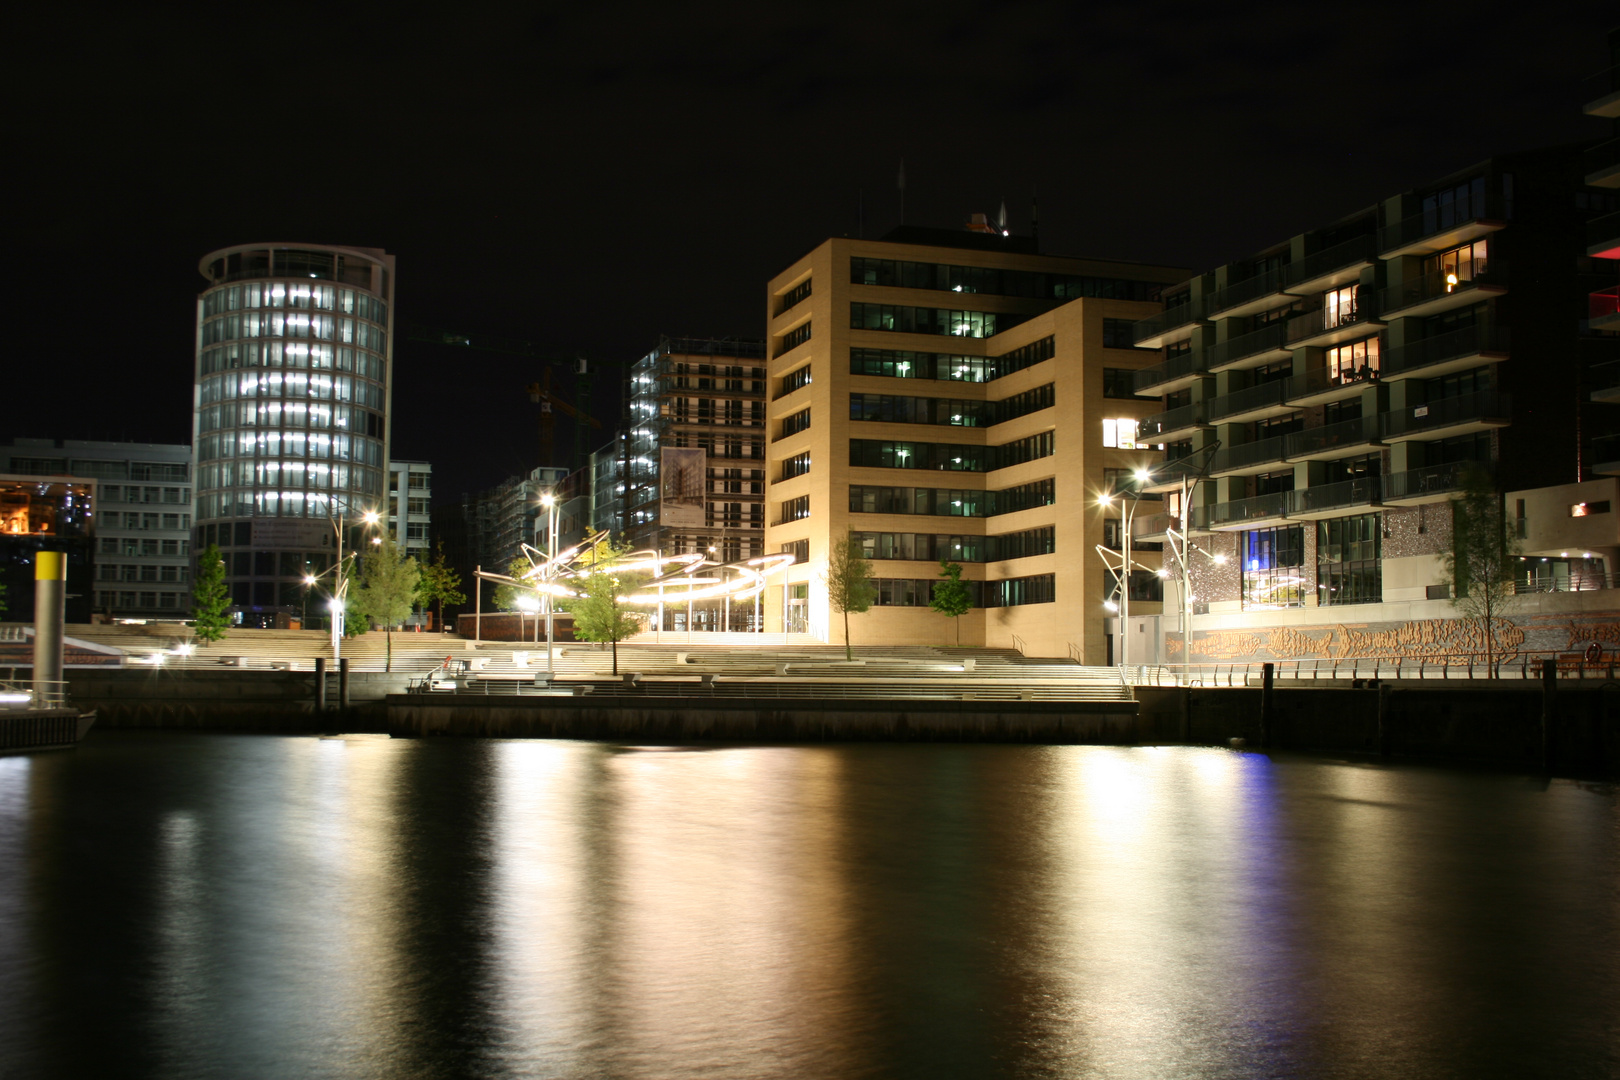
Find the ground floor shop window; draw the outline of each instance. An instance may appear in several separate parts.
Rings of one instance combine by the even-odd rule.
[[[1319,607],[1381,602],[1381,514],[1374,513],[1317,522],[1317,590]]]
[[[1245,532],[1241,540],[1242,566],[1242,605],[1245,610],[1262,610],[1303,606],[1305,589],[1303,531],[1302,526],[1286,526]]]

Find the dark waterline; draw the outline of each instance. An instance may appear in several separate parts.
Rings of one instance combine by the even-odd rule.
[[[1620,803],[1613,788],[1510,776],[1170,748],[883,745],[669,750],[565,742],[425,741],[99,733],[73,752],[0,759],[0,1077],[312,1077],[1612,1077],[1620,1075]]]

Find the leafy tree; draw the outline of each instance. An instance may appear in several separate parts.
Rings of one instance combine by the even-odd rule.
[[[533,597],[537,595],[534,589],[516,585],[502,584],[495,589],[493,600],[496,607],[506,611],[518,610],[521,605],[517,602],[524,597]],[[520,579],[534,568],[527,558],[518,557],[510,561],[507,568],[507,576]]]
[[[225,582],[225,566],[217,545],[209,544],[199,556],[197,576],[192,592],[193,606],[191,625],[195,638],[205,645],[223,638],[229,625],[227,613],[231,601]]]
[[[969,584],[962,580],[963,568],[960,564],[942,559],[940,578],[945,579],[934,586],[930,609],[954,620],[956,627],[956,644],[960,647],[960,617],[971,609],[971,592]]]
[[[385,539],[381,544],[372,546],[360,566],[360,588],[350,592],[352,606],[360,615],[382,625],[387,636],[385,671],[391,671],[391,627],[401,622],[411,613],[413,602],[419,590],[421,575],[415,558],[405,555],[393,541]]]
[[[1461,497],[1451,500],[1453,523],[1452,547],[1444,554],[1445,566],[1454,583],[1452,605],[1465,621],[1473,623],[1486,652],[1487,671],[1495,678],[1495,624],[1514,600],[1517,559],[1523,547],[1506,517],[1502,499],[1483,469],[1475,469],[1467,478]]]
[[[829,556],[828,566],[823,578],[829,593],[829,601],[834,611],[843,614],[846,660],[852,659],[849,626],[849,614],[867,612],[875,598],[876,590],[871,580],[871,566],[852,530],[846,530],[846,538],[833,544]]]
[[[574,582],[581,595],[563,600],[558,605],[573,615],[575,636],[586,641],[611,643],[613,650],[613,674],[618,675],[617,643],[643,629],[643,621],[626,607],[624,599],[645,582],[648,576],[645,572],[628,572],[619,567],[630,548],[604,540],[581,559],[586,572]]]
[[[443,627],[443,605],[447,603],[453,605],[464,603],[468,597],[460,591],[461,578],[457,571],[446,564],[442,541],[438,544],[434,560],[420,567],[421,579],[417,594],[419,602],[425,607],[437,604],[435,623],[442,631]]]

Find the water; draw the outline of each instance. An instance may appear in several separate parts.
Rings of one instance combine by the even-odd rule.
[[[69,753],[0,759],[0,1077],[1145,1077],[1611,1077],[1620,1075],[1620,802],[1612,788],[1509,776],[1175,748],[868,746],[670,750],[559,742],[283,738],[104,733]]]

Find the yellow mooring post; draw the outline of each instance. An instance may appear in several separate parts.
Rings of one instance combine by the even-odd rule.
[[[57,704],[62,698],[64,643],[66,556],[65,552],[41,550],[35,554],[35,585],[34,698],[36,706]]]

